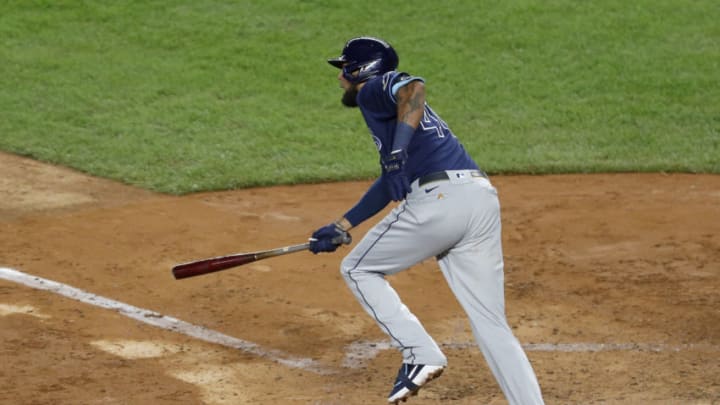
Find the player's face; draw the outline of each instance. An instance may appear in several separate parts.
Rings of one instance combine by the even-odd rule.
[[[358,85],[350,83],[343,75],[342,69],[338,75],[338,79],[340,86],[344,91],[343,95],[341,100],[342,104],[348,107],[357,107],[358,105],[356,99],[358,92]]]
[[[341,88],[342,88],[346,91],[350,88],[352,87],[352,83],[349,82],[343,75],[343,71],[342,68],[339,72],[338,77],[337,77]]]

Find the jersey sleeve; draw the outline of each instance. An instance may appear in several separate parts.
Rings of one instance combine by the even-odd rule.
[[[395,74],[390,81],[389,90],[389,96],[391,97],[394,104],[397,104],[397,101],[395,97],[399,89],[404,86],[414,81],[419,81],[424,83],[424,79],[420,77],[411,75],[407,73],[403,72],[393,72],[397,74]]]

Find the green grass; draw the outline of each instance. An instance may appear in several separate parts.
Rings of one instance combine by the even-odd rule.
[[[388,2],[292,1],[38,1],[15,0],[0,3],[0,149],[163,192],[176,193],[277,184],[370,178],[378,174],[377,155],[359,112],[340,106],[336,71],[324,60],[339,53],[346,38],[366,34],[384,37],[396,47],[401,57],[400,68],[426,78],[429,102],[444,118],[483,168],[492,173],[542,173],[644,171],[720,172],[720,23],[720,8],[715,1],[677,0],[601,1],[423,1],[392,4]]]

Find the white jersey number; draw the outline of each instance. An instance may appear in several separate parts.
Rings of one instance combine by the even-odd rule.
[[[435,130],[439,138],[444,138],[446,133],[446,132],[450,132],[448,125],[426,104],[424,108],[424,112],[423,117],[420,123],[423,130]]]

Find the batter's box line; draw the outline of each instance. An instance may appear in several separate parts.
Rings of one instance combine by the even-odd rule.
[[[535,352],[576,352],[580,353],[595,352],[629,351],[642,352],[669,352],[692,351],[720,352],[720,346],[709,344],[694,344],[630,343],[589,343],[529,343],[521,345],[526,351]],[[389,341],[368,341],[363,340],[354,342],[346,347],[346,353],[343,363],[343,367],[352,368],[359,368],[364,366],[366,362],[376,357],[381,351],[395,349]],[[473,342],[448,342],[439,344],[441,348],[448,350],[469,350],[479,347]]]
[[[221,345],[248,353],[262,358],[266,358],[288,367],[301,369],[323,375],[335,373],[312,359],[296,357],[280,351],[265,349],[255,343],[233,337],[211,329],[189,323],[173,317],[163,315],[156,312],[140,308],[118,301],[91,293],[65,284],[35,276],[17,270],[0,267],[0,278],[27,286],[36,289],[52,292],[65,297],[98,307],[113,310],[122,315],[143,323],[167,330],[180,333],[207,342]]]

